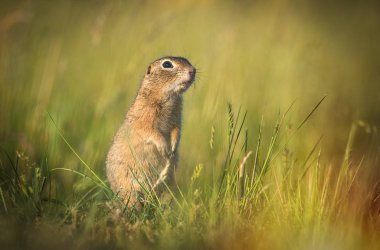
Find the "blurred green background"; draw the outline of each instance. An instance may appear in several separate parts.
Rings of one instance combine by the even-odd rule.
[[[221,149],[226,146],[227,102],[232,103],[235,111],[241,106],[242,111],[248,111],[245,127],[248,131],[249,147],[254,149],[257,138],[257,132],[262,115],[264,122],[264,144],[268,143],[278,112],[282,113],[295,101],[286,121],[288,130],[294,129],[322,97],[328,96],[290,145],[301,157],[309,152],[320,136],[324,135],[322,143],[323,155],[330,161],[341,159],[352,123],[362,119],[367,130],[374,131],[380,122],[380,10],[375,1],[134,1],[1,1],[0,14],[0,146],[12,156],[16,150],[23,152],[39,164],[83,170],[81,164],[62,141],[47,114],[49,112],[70,143],[85,161],[104,177],[105,157],[113,137],[134,97],[147,65],[156,58],[167,55],[186,56],[199,70],[195,86],[185,94],[183,132],[180,150],[180,178],[192,172],[196,164],[203,163],[209,166],[216,161],[222,161],[223,155],[210,157],[209,146],[211,127],[215,126],[215,145]],[[365,152],[371,137],[363,130],[358,138],[358,152]],[[76,177],[67,173],[55,174],[68,189]]]

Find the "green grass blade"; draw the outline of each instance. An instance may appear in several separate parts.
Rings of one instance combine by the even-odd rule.
[[[61,131],[58,127],[54,120],[49,112],[47,112],[51,120],[59,134],[61,138],[69,148],[79,160],[82,164],[82,165],[86,167],[87,170],[100,182],[103,187],[108,189],[108,187],[103,181],[92,169],[79,155],[74,149],[65,137]]]

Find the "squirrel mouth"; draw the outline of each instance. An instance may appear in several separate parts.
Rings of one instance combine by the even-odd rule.
[[[180,85],[183,93],[185,91],[192,85],[193,81],[194,80],[191,80],[187,81],[183,83]]]
[[[190,79],[189,80],[184,82],[182,85],[186,90],[188,88],[194,83],[195,79],[195,74],[191,74],[190,77]]]
[[[193,83],[195,80],[195,76],[196,72],[195,68],[193,68],[189,71],[188,72],[188,79],[187,79],[178,85],[179,87],[178,89],[180,93],[182,93],[186,91]]]

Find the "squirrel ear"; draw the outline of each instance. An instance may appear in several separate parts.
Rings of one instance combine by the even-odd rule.
[[[147,75],[150,74],[151,70],[151,66],[149,66],[146,73]]]

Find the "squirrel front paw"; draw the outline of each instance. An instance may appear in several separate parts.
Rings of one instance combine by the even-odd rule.
[[[167,145],[156,145],[158,150],[162,156],[164,156],[166,158],[170,157],[172,155],[172,151],[170,149]]]
[[[173,154],[169,144],[167,143],[163,137],[155,136],[157,137],[150,137],[147,142],[149,143],[147,144],[153,144],[161,155],[166,158],[171,158]]]

